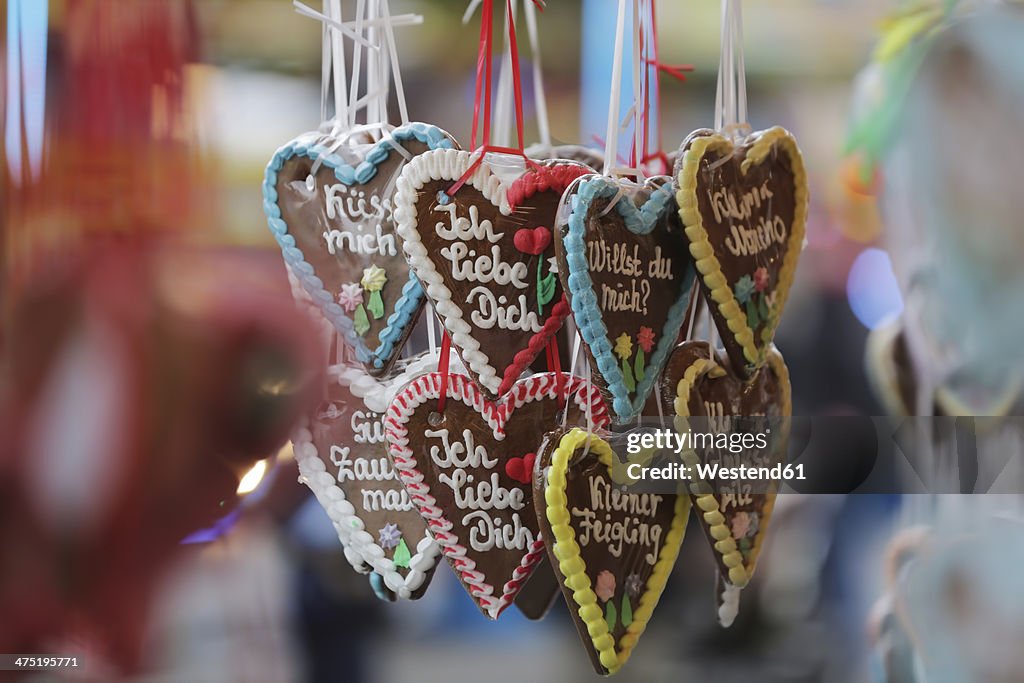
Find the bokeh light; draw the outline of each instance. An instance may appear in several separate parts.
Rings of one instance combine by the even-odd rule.
[[[884,321],[900,314],[903,309],[903,303],[888,252],[877,248],[867,248],[857,256],[850,270],[847,281],[847,296],[851,309],[859,321],[869,329],[874,329]]]

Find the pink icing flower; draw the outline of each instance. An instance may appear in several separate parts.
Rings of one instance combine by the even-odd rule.
[[[609,570],[604,570],[598,574],[594,591],[597,596],[601,601],[606,602],[610,600],[615,595],[616,581],[614,576]]]
[[[769,286],[769,277],[767,269],[763,266],[756,269],[753,275],[755,291],[762,292]]]
[[[734,516],[732,522],[732,534],[733,538],[738,540],[747,536],[750,526],[750,518],[748,513],[741,511]]]
[[[639,331],[637,339],[638,344],[645,353],[651,353],[654,343],[654,338],[655,336],[653,331],[650,327],[642,326]]]
[[[338,302],[346,312],[351,313],[359,306],[363,303],[363,296],[362,289],[358,283],[348,283],[342,285],[340,294],[338,296]]]

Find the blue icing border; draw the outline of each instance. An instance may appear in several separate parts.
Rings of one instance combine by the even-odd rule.
[[[353,322],[316,275],[313,268],[305,259],[302,251],[298,249],[278,206],[277,180],[279,171],[287,161],[297,156],[312,159],[333,170],[338,180],[346,185],[365,184],[376,175],[378,165],[387,160],[393,149],[388,140],[382,140],[375,144],[359,164],[353,167],[318,141],[324,138],[301,136],[277,150],[267,166],[262,186],[263,206],[269,228],[280,248],[284,259],[327,319],[355,350],[358,361],[380,369],[394,352],[396,343],[424,300],[424,289],[411,271],[392,312],[378,336],[379,346],[372,351],[355,331]],[[435,126],[421,123],[408,123],[392,131],[390,139],[399,142],[416,140],[427,145],[429,149],[453,148],[454,144],[447,134]]]
[[[575,194],[571,198],[571,211],[568,221],[568,231],[564,239],[571,305],[576,324],[589,348],[613,398],[612,407],[616,422],[620,424],[634,419],[639,415],[662,371],[669,354],[674,347],[690,301],[690,293],[696,274],[692,261],[688,260],[679,296],[669,309],[667,318],[653,353],[648,361],[644,379],[637,384],[635,396],[630,400],[621,369],[613,354],[613,343],[608,334],[590,275],[585,246],[586,216],[595,199],[613,197],[620,188],[612,179],[601,176],[591,176],[581,181]],[[615,205],[630,232],[639,235],[649,234],[665,211],[676,211],[671,184],[665,184],[654,191],[639,209],[628,196],[623,196]],[[679,240],[686,238],[680,233]]]

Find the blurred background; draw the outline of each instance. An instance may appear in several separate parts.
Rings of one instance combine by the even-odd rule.
[[[59,325],[40,325],[36,292],[90,247],[145,235],[207,257],[147,257],[140,276],[155,279],[149,288],[111,287],[161,305],[193,286],[223,296],[225,278],[234,278],[224,308],[239,300],[257,310],[266,287],[287,298],[287,279],[263,214],[260,186],[265,165],[279,146],[320,124],[320,23],[296,14],[289,0],[149,0],[145,2],[8,0],[5,20],[5,215],[0,269],[7,352],[27,329],[48,338]],[[497,623],[486,623],[444,563],[420,601],[392,604],[377,601],[367,579],[350,571],[326,514],[297,479],[295,463],[281,431],[247,447],[234,472],[248,475],[235,489],[216,492],[234,511],[192,537],[153,590],[154,607],[132,618],[140,653],[131,666],[144,681],[292,681],[591,680],[594,676],[561,598],[542,622],[528,622],[511,608]],[[875,201],[842,152],[858,73],[868,62],[882,20],[899,7],[890,0],[777,0],[746,3],[744,28],[750,121],[755,130],[781,124],[800,140],[812,188],[807,244],[777,341],[791,370],[795,415],[880,415],[884,411],[871,392],[863,361],[868,333],[902,311],[902,299],[882,235]],[[796,496],[781,498],[758,575],[745,594],[740,619],[726,631],[714,619],[714,565],[694,522],[661,604],[620,680],[872,681],[868,620],[872,603],[885,592],[884,547],[893,532],[899,501],[890,496]],[[611,0],[550,0],[538,23],[553,142],[591,144],[605,132],[615,7]],[[410,117],[443,127],[469,145],[478,23],[461,24],[465,3],[452,0],[393,0],[391,11],[423,14],[423,26],[400,29],[398,45]],[[661,61],[694,66],[683,82],[662,74],[660,131],[669,153],[691,130],[712,125],[719,50],[719,4],[658,2]],[[282,359],[261,347],[253,363],[279,377],[293,399],[315,370],[298,355]],[[36,610],[54,609],[70,627],[53,645],[109,657],[100,640],[49,601],[38,601]],[[227,309],[184,305],[166,319],[203,326]],[[537,139],[528,50],[522,49],[528,143]],[[151,514],[171,517],[193,489],[185,482]],[[80,550],[83,559],[128,542],[113,531]],[[82,290],[70,285],[43,300],[55,316]],[[116,584],[98,592],[94,607],[129,599]],[[838,433],[828,444],[840,459],[861,446]],[[4,511],[9,527],[26,519],[12,492]],[[149,473],[132,471],[123,487],[145,490]],[[0,476],[21,477],[12,452]],[[1,574],[9,593],[26,572]],[[244,387],[250,364],[224,386]],[[41,350],[29,347],[20,357],[28,368]],[[119,572],[149,571],[126,559]],[[235,278],[230,258],[249,264]],[[138,362],[148,368],[162,357],[157,352]],[[271,401],[259,411],[288,412]],[[269,402],[263,383],[253,393]],[[5,536],[6,560],[15,552]],[[71,616],[90,614],[85,604]]]

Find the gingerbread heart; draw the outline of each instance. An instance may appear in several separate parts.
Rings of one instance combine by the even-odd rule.
[[[424,304],[423,289],[410,271],[395,232],[392,202],[396,177],[408,159],[429,150],[454,147],[454,140],[439,128],[418,122],[399,127],[374,145],[363,142],[340,145],[319,132],[303,135],[278,150],[268,165],[263,183],[264,209],[269,226],[282,251],[286,263],[322,312],[370,373],[383,375],[397,358]]]
[[[597,170],[602,167],[604,157],[602,151],[581,145],[545,145],[541,143],[537,143],[526,148],[525,155],[532,159],[561,159],[579,162]]]
[[[517,595],[514,602],[516,607],[523,616],[532,621],[538,621],[543,619],[553,606],[560,592],[559,584],[546,557],[542,556],[530,576]]]
[[[327,397],[311,420],[294,435],[293,444],[301,480],[307,484],[330,517],[344,546],[346,558],[355,570],[361,573],[373,572],[380,577],[381,588],[403,599],[417,599],[426,590],[440,556],[440,550],[430,537],[424,521],[402,485],[388,458],[381,415],[399,388],[403,388],[412,378],[437,365],[437,354],[426,353],[402,364],[403,373],[385,380],[370,376],[357,367],[335,366],[330,369]]]
[[[773,345],[769,349],[765,364],[748,379],[737,375],[729,361],[718,356],[705,341],[691,341],[678,345],[666,367],[662,383],[665,400],[675,406],[675,431],[680,434],[691,431],[721,435],[757,430],[764,434],[764,448],[754,447],[738,452],[724,448],[683,449],[682,456],[692,472],[690,490],[702,526],[714,552],[723,582],[719,597],[720,619],[725,626],[730,625],[738,608],[738,589],[743,588],[753,575],[777,494],[778,481],[763,481],[756,492],[750,491],[750,481],[707,477],[701,479],[697,464],[735,467],[740,464],[750,467],[773,467],[784,458],[788,441],[788,421],[779,419],[791,416],[791,397],[788,371],[781,355]],[[768,420],[742,420],[762,417]]]
[[[694,132],[683,144],[677,166],[677,198],[681,217],[712,313],[734,367],[745,376],[765,363],[785,305],[804,241],[808,199],[807,181],[801,153],[790,132],[777,127],[750,135],[738,143],[706,129]]]
[[[530,485],[510,477],[505,468],[510,459],[535,451],[538,425],[554,424],[565,414],[562,397],[568,397],[568,424],[586,423],[588,413],[591,424],[604,425],[608,419],[599,391],[574,376],[543,373],[518,381],[499,402],[489,401],[466,375],[448,375],[445,408],[437,409],[443,382],[442,373],[430,373],[415,380],[394,399],[383,421],[390,455],[399,476],[455,572],[483,613],[494,620],[511,604],[543,553]]]
[[[868,378],[885,411],[890,415],[905,416],[918,414],[917,400],[920,389],[902,321],[895,319],[876,327],[869,333],[865,353]],[[997,383],[986,382],[975,374],[961,370],[949,376],[942,385],[935,387],[931,410],[933,415],[962,416],[980,415],[991,416],[1002,416],[1010,414],[1020,402],[1023,388],[1021,378],[1012,372],[999,377]]]
[[[534,489],[538,516],[551,560],[582,641],[598,674],[613,674],[626,663],[646,627],[676,561],[689,516],[690,500],[683,492],[678,495],[632,492],[614,482],[611,474],[615,456],[610,444],[595,434],[577,428],[548,435],[541,450],[541,458],[534,471]]]
[[[667,177],[653,179],[643,186],[598,175],[581,178],[565,195],[570,208],[567,224],[561,227],[557,252],[559,274],[571,305],[575,321],[597,373],[597,382],[605,393],[616,423],[631,422],[641,413],[676,342],[688,308],[695,274]]]
[[[516,163],[516,157],[490,155],[474,169],[475,154],[456,150],[434,150],[414,158],[402,171],[395,197],[395,217],[410,265],[422,283],[469,374],[491,398],[504,395],[560,328],[569,310],[556,275],[551,232],[562,193],[574,179],[593,170],[581,164],[562,160],[530,163],[525,170],[513,166],[514,180],[508,180],[508,170],[497,166],[498,162]],[[462,186],[449,195],[463,175],[472,171]]]

